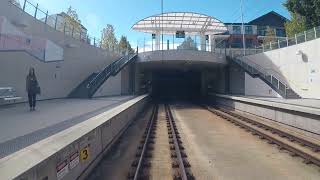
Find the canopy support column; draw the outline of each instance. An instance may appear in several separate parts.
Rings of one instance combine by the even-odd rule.
[[[202,51],[206,51],[206,35],[203,33],[201,33],[200,36],[200,50]]]
[[[215,52],[216,44],[216,37],[214,35],[210,35],[209,38],[209,44],[210,48],[209,48],[211,52]]]
[[[155,50],[160,50],[161,45],[160,40],[160,32],[156,32],[155,43]]]

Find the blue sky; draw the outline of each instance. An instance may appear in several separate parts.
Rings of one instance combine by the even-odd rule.
[[[45,10],[48,10],[50,14],[61,12],[66,10],[71,5],[78,13],[83,25],[88,29],[90,35],[97,37],[100,37],[101,31],[106,24],[113,24],[116,30],[116,34],[118,38],[122,35],[126,35],[132,44],[136,44],[137,41],[141,41],[146,35],[142,33],[135,32],[131,30],[131,26],[136,22],[151,15],[158,14],[161,12],[161,0],[27,0],[35,3],[39,3],[39,7]],[[175,12],[183,11],[203,13],[217,18],[224,22],[240,22],[240,0],[164,0],[164,12]],[[286,0],[244,0],[244,17],[245,21],[249,21],[268,12],[273,10],[286,17],[289,17],[289,14],[282,4]]]

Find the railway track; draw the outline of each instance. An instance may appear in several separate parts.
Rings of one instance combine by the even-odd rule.
[[[280,149],[284,149],[288,151],[293,156],[298,156],[303,158],[306,164],[314,164],[320,167],[320,146],[318,143],[311,140],[289,132],[284,129],[279,128],[266,123],[255,120],[252,118],[245,117],[233,112],[221,108],[205,106],[207,110],[223,118],[237,126],[246,130],[250,132],[254,135],[260,136],[258,137],[263,140],[267,140],[269,144],[276,144]]]
[[[152,165],[151,161],[154,155],[153,153],[155,148],[159,147],[155,147],[156,135],[158,129],[157,127],[158,121],[159,105],[155,105],[152,111],[152,114],[148,123],[148,124],[136,153],[135,158],[131,165],[131,170],[127,176],[129,180],[151,179],[150,168]],[[193,180],[195,179],[191,171],[191,166],[187,159],[187,155],[184,150],[184,146],[175,123],[175,121],[171,111],[170,106],[165,104],[164,107],[166,124],[168,132],[168,142],[170,150],[171,164],[166,164],[166,166],[170,166],[172,169],[172,180]]]

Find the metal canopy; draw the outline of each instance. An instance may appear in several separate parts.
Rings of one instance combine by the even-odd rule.
[[[205,35],[219,34],[227,31],[227,26],[219,20],[213,17],[197,13],[187,12],[170,12],[172,13],[167,13],[151,16],[144,19],[140,21],[133,25],[132,29],[136,31],[147,33],[151,33],[155,34],[157,33],[170,34],[174,34],[178,31],[185,31],[186,34],[193,35],[197,35],[201,33]]]

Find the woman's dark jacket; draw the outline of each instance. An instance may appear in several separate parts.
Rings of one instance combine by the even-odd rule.
[[[36,76],[34,76],[28,75],[26,79],[26,91],[30,94],[37,94],[38,84],[38,82]]]

